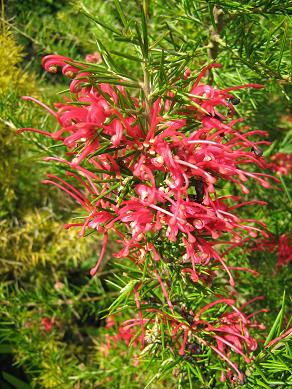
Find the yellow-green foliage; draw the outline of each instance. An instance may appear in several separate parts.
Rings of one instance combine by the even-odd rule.
[[[4,25],[0,34],[0,91],[1,95],[5,94],[9,90],[17,88],[17,89],[20,94],[24,92],[31,91],[34,85],[33,77],[24,72],[20,67],[23,56],[22,48],[17,43],[9,27]]]
[[[36,163],[30,148],[16,132],[17,126],[29,126],[30,116],[35,116],[33,125],[39,126],[37,115],[29,114],[29,110],[37,108],[30,107],[23,109],[23,104],[28,104],[21,101],[21,95],[38,95],[38,89],[33,77],[26,74],[21,67],[23,52],[21,47],[16,41],[8,24],[4,22],[0,36],[0,153],[2,157],[2,162],[0,168],[0,216],[1,220],[0,225],[0,272],[5,273],[12,270],[18,273],[28,272],[40,264],[49,264],[55,266],[60,262],[72,261],[77,262],[81,258],[88,257],[89,241],[84,239],[79,239],[77,230],[64,230],[62,222],[58,221],[51,209],[36,209],[48,203],[43,194],[43,186],[40,182],[42,174],[38,175],[31,171],[31,165]]]
[[[0,35],[0,77],[1,93],[5,92],[10,89],[11,89],[17,85],[21,89],[23,89],[28,79],[28,75],[23,72],[18,66],[22,58],[21,48],[16,43],[10,31],[6,31]]]
[[[65,230],[62,223],[56,221],[53,212],[48,209],[37,209],[28,212],[24,215],[22,220],[12,222],[8,220],[4,220],[0,225],[0,260],[3,266],[0,266],[0,273],[12,269],[16,272],[31,272],[35,266],[48,264],[55,266],[65,261],[69,267],[69,262],[75,264],[83,258],[87,258],[90,252],[89,245],[89,239],[79,239],[77,229]]]
[[[0,151],[3,158],[1,163],[2,165],[0,171],[0,177],[2,189],[1,190],[1,196],[7,203],[11,203],[15,196],[11,181],[14,181],[13,172],[15,165],[4,157],[9,153],[9,142],[12,147],[11,131],[9,128],[5,126],[0,123]],[[1,214],[3,212],[3,208],[2,210]],[[4,201],[2,200],[1,203]]]
[[[20,65],[23,57],[22,47],[16,41],[7,22],[3,21],[2,27],[0,33],[0,102],[1,106],[0,115],[0,152],[2,157],[2,161],[0,170],[1,190],[0,189],[1,198],[0,202],[1,208],[1,217],[7,208],[11,210],[11,204],[15,197],[15,190],[17,170],[19,161],[19,157],[23,151],[20,140],[16,137],[14,125],[7,118],[16,113],[16,108],[18,107],[17,100],[23,94],[29,94],[37,88],[33,76],[29,75],[22,70]]]

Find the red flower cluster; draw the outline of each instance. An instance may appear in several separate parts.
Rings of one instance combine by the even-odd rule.
[[[271,254],[277,251],[278,255],[278,261],[277,259],[276,269],[278,269],[285,265],[288,265],[292,260],[292,247],[290,243],[291,237],[287,234],[283,234],[277,239],[274,235],[270,235],[269,239],[262,238],[257,240],[255,245],[248,250],[254,251],[258,251],[262,252],[269,251]]]
[[[92,63],[101,63],[102,61],[102,60],[101,56],[99,52],[94,52],[94,53],[86,55],[85,59],[86,59],[87,62]]]
[[[231,270],[215,246],[219,243],[238,245],[249,236],[255,237],[263,224],[250,219],[245,221],[233,212],[238,208],[255,202],[241,202],[239,196],[218,195],[217,185],[228,181],[238,186],[245,195],[249,192],[246,182],[252,178],[266,188],[270,186],[265,173],[252,173],[246,168],[250,165],[264,167],[259,146],[268,142],[262,140],[254,142],[250,138],[265,136],[265,132],[240,125],[243,119],[231,119],[234,112],[232,91],[247,87],[262,88],[261,84],[254,84],[232,87],[221,90],[200,83],[202,78],[211,67],[219,67],[219,64],[212,64],[203,69],[195,81],[191,81],[189,71],[185,75],[186,91],[183,104],[177,104],[176,95],[173,90],[153,101],[149,112],[143,116],[140,112],[146,112],[145,102],[131,96],[122,83],[115,87],[105,83],[95,84],[84,66],[66,57],[51,55],[43,59],[42,63],[47,72],[55,73],[60,66],[64,75],[73,79],[70,85],[71,97],[66,97],[64,103],[57,103],[54,110],[32,97],[23,97],[39,104],[55,117],[60,127],[55,133],[28,127],[18,131],[29,131],[39,133],[62,142],[68,151],[65,158],[49,157],[45,160],[61,163],[67,168],[67,180],[50,173],[44,183],[54,185],[68,194],[84,209],[87,215],[83,222],[68,224],[66,228],[79,226],[81,236],[89,229],[95,229],[104,236],[104,242],[99,259],[90,273],[95,276],[103,259],[108,240],[108,232],[112,230],[117,236],[122,249],[116,254],[117,258],[127,257],[141,268],[148,258],[149,262],[148,270],[158,281],[169,308],[173,313],[173,305],[155,263],[175,260],[163,257],[163,252],[154,243],[156,239],[166,242],[176,242],[176,252],[173,256],[179,265],[182,277],[190,276],[193,283],[199,280],[196,266],[216,262],[228,273],[230,285],[235,286]],[[201,318],[203,311],[197,312],[193,323],[185,326],[178,322],[173,334],[183,331],[183,341],[179,352],[183,355],[188,336],[198,324],[203,325],[207,333],[216,340],[217,346],[209,346],[238,372],[236,367],[228,358],[228,350],[232,350],[243,356],[243,342],[248,350],[254,350],[256,344],[247,331],[247,326],[251,322],[228,300],[221,300],[235,311],[231,314],[222,316],[217,324],[211,324]],[[144,342],[143,322],[138,288],[135,288],[135,298]],[[201,344],[208,344],[203,338]]]
[[[124,343],[128,347],[131,341],[133,346],[137,346],[141,341],[141,337],[136,339],[136,333],[134,330],[133,326],[128,326],[124,325],[118,327],[116,333],[113,335],[106,333],[104,337],[105,342],[100,345],[99,349],[107,359],[110,353],[110,350],[115,349],[120,342]],[[113,327],[117,324],[114,316],[108,316],[105,328],[109,329]],[[132,358],[132,366],[139,366],[139,361],[138,356],[134,354]]]
[[[41,320],[41,323],[43,327],[44,331],[48,333],[51,332],[54,324],[54,320],[51,319],[47,317],[43,317]]]
[[[292,247],[290,243],[290,237],[286,234],[284,234],[280,236],[278,246],[278,255],[277,268],[279,268],[283,266],[284,265],[288,265],[291,261],[292,263]]]
[[[179,354],[188,359],[189,357],[197,359],[196,354],[200,355],[204,346],[212,349],[220,358],[224,360],[237,375],[237,379],[244,382],[244,375],[240,372],[236,363],[232,362],[232,351],[241,356],[247,364],[252,360],[244,353],[254,351],[257,347],[257,341],[249,334],[249,328],[257,328],[261,330],[266,329],[263,325],[254,320],[254,316],[261,312],[265,312],[268,310],[263,309],[246,316],[242,311],[246,306],[257,300],[263,299],[263,296],[259,296],[243,304],[239,309],[235,307],[233,299],[222,298],[206,305],[195,313],[183,307],[179,310],[180,317],[175,318],[158,309],[147,309],[148,312],[157,312],[156,320],[150,319],[143,319],[142,324],[139,318],[127,320],[123,325],[127,334],[132,335],[131,329],[135,326],[143,326],[142,333],[144,333],[144,327],[148,326],[144,336],[147,343],[153,343],[160,338],[160,329],[159,320],[162,320],[164,324],[163,328],[172,328],[172,339],[179,349]],[[213,307],[224,304],[233,310],[222,314],[219,317],[213,318],[212,313]],[[225,375],[222,373],[221,380],[225,381]],[[216,347],[212,344],[215,339]]]
[[[272,171],[280,175],[289,175],[292,170],[292,154],[280,153],[275,153],[271,158],[270,162],[268,163],[267,164],[267,168]]]
[[[88,216],[83,223],[67,225],[66,227],[80,225],[82,236],[86,229],[95,229],[104,234],[104,246],[97,264],[91,271],[92,276],[96,273],[102,260],[107,242],[108,229],[117,233],[123,246],[117,257],[131,256],[138,263],[144,262],[147,253],[152,253],[154,261],[160,261],[160,256],[148,239],[147,234],[160,232],[166,239],[185,245],[185,251],[180,258],[185,265],[182,272],[190,272],[192,279],[197,281],[196,264],[207,264],[212,259],[221,263],[230,276],[230,284],[235,285],[232,277],[222,258],[213,247],[224,233],[228,233],[238,242],[245,232],[255,237],[259,230],[253,220],[243,220],[234,214],[233,210],[246,204],[240,202],[240,198],[233,196],[218,196],[214,186],[219,180],[230,181],[238,185],[244,193],[250,192],[244,183],[251,177],[267,188],[269,184],[262,173],[250,173],[245,167],[250,164],[264,166],[256,151],[264,141],[252,142],[249,138],[254,135],[265,135],[264,131],[250,131],[247,127],[235,128],[243,119],[227,120],[234,110],[229,100],[232,96],[230,91],[246,87],[262,88],[262,85],[252,84],[219,90],[207,85],[198,85],[207,69],[220,66],[214,63],[204,69],[190,88],[189,104],[182,109],[181,118],[171,119],[170,103],[173,99],[169,92],[165,103],[160,97],[152,103],[147,134],[140,124],[136,112],[144,108],[136,97],[129,100],[133,108],[127,115],[119,109],[121,97],[128,98],[123,86],[113,87],[107,84],[89,85],[89,73],[81,72],[71,83],[70,89],[73,96],[64,102],[56,104],[57,112],[31,97],[23,97],[41,105],[54,116],[61,128],[53,133],[31,128],[18,130],[38,132],[57,140],[61,140],[68,149],[68,158],[46,158],[62,163],[68,167],[67,175],[75,179],[82,191],[61,178],[51,174],[44,183],[55,185],[75,199],[87,212]],[[44,58],[42,64],[48,72],[55,72],[59,65],[64,75],[71,77],[77,74],[78,68],[67,63],[71,59],[52,55]],[[197,128],[186,131],[188,117],[198,120],[202,124]],[[217,108],[221,106],[229,110],[225,117]]]

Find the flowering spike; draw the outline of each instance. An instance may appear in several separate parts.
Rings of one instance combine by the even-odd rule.
[[[123,339],[127,345],[133,337],[135,326],[140,326],[142,348],[149,337],[147,331],[157,318],[170,329],[173,341],[178,345],[178,354],[182,356],[190,352],[188,340],[194,338],[202,345],[210,348],[233,369],[242,381],[243,375],[232,360],[232,352],[240,355],[247,362],[251,361],[244,352],[256,350],[257,343],[248,332],[249,327],[263,328],[252,319],[254,314],[245,316],[242,311],[243,305],[237,309],[234,299],[219,296],[218,300],[202,306],[199,301],[195,311],[172,302],[174,288],[166,289],[171,281],[194,288],[204,283],[209,287],[220,272],[215,271],[214,265],[227,273],[231,287],[231,296],[235,296],[233,275],[240,271],[258,275],[254,270],[236,264],[228,265],[228,254],[233,248],[241,246],[259,235],[266,236],[265,225],[252,219],[244,219],[236,211],[243,206],[264,205],[263,201],[241,201],[240,196],[219,196],[217,183],[228,182],[237,187],[245,194],[249,193],[247,182],[253,180],[265,188],[270,187],[270,176],[265,173],[254,173],[249,167],[267,168],[261,148],[268,142],[256,138],[266,136],[266,132],[250,129],[242,124],[243,118],[232,119],[238,99],[229,92],[248,87],[260,89],[263,85],[251,84],[218,89],[201,81],[211,68],[219,68],[221,64],[213,63],[202,69],[194,82],[188,69],[182,77],[183,89],[177,94],[175,83],[158,98],[150,92],[146,103],[128,92],[123,80],[116,86],[94,81],[95,75],[88,72],[89,67],[63,56],[50,55],[43,58],[42,64],[46,71],[56,73],[60,67],[63,75],[70,78],[70,95],[52,109],[35,98],[24,96],[24,100],[32,101],[41,106],[57,120],[59,126],[54,133],[33,128],[19,129],[17,133],[29,131],[41,134],[62,142],[67,151],[64,158],[48,157],[45,161],[61,163],[66,170],[65,179],[50,173],[44,183],[54,185],[78,202],[85,212],[82,222],[65,224],[65,228],[80,227],[80,237],[90,228],[103,235],[103,244],[97,263],[90,271],[91,277],[97,273],[104,257],[110,231],[117,237],[120,248],[115,258],[127,257],[136,267],[142,279],[135,279],[136,287],[132,290],[138,316],[119,327],[117,339]],[[160,288],[171,314],[157,307],[145,308],[147,313],[157,315],[155,320],[151,316],[143,318],[142,312],[145,283],[156,281],[155,287]],[[281,237],[279,259],[279,266],[285,263],[289,244],[286,237]],[[210,319],[210,310],[218,304],[224,304],[229,310]],[[101,58],[95,53],[86,60],[98,63]],[[162,281],[162,275],[175,274],[174,280]],[[204,339],[198,337],[199,325],[203,327]],[[155,322],[155,336],[160,334]],[[176,97],[184,99],[182,105]],[[223,252],[224,243],[229,248]]]

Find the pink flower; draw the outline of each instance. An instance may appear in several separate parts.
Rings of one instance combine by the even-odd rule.
[[[287,337],[289,337],[292,332],[292,328],[289,329],[279,336],[268,343],[265,347],[266,348],[268,348],[272,346],[281,340]]]
[[[98,64],[102,62],[102,60],[101,56],[99,52],[95,52],[91,54],[87,54],[85,58],[86,61],[92,63],[96,63]]]
[[[277,268],[279,268],[283,266],[284,265],[288,265],[291,261],[292,263],[292,247],[290,243],[290,237],[286,234],[284,234],[280,236],[278,246],[278,257]]]
[[[239,378],[243,377],[232,357],[234,353],[249,361],[246,352],[254,351],[257,345],[249,332],[249,327],[260,326],[236,307],[233,299],[220,298],[188,316],[193,315],[193,320],[179,319],[174,316],[175,310],[161,266],[166,259],[162,248],[164,243],[173,251],[170,259],[184,281],[212,283],[217,274],[210,269],[207,277],[198,269],[216,264],[228,275],[230,286],[235,287],[233,271],[253,271],[240,266],[229,266],[227,256],[231,249],[261,235],[267,237],[264,223],[251,219],[245,219],[236,212],[238,208],[264,202],[242,201],[240,196],[223,196],[217,189],[226,182],[236,186],[244,195],[249,193],[247,182],[253,180],[265,188],[269,188],[272,177],[265,173],[252,172],[251,168],[266,168],[259,145],[269,143],[261,138],[267,135],[264,131],[253,130],[242,124],[243,119],[233,119],[232,91],[247,87],[262,88],[258,83],[226,88],[222,90],[200,83],[206,72],[212,67],[219,68],[220,64],[211,64],[203,69],[193,83],[188,70],[184,76],[186,99],[180,107],[174,99],[176,85],[151,102],[145,121],[145,102],[131,96],[122,82],[116,87],[103,83],[93,86],[88,66],[65,57],[53,55],[43,58],[43,67],[54,74],[60,66],[64,75],[75,78],[70,83],[71,96],[66,97],[52,109],[34,98],[23,97],[40,105],[56,119],[59,127],[54,132],[32,128],[20,129],[19,132],[28,131],[46,136],[63,143],[67,151],[65,158],[49,157],[45,161],[62,164],[67,173],[63,179],[51,173],[43,183],[54,185],[71,197],[84,210],[85,218],[77,223],[66,224],[66,228],[79,227],[81,237],[88,230],[94,229],[103,235],[103,245],[96,264],[89,272],[94,277],[102,264],[110,233],[116,236],[121,247],[118,253],[114,254],[116,258],[128,257],[144,275],[152,279],[154,287],[159,288],[166,307],[163,311],[155,311],[164,321],[169,321],[173,339],[180,355],[184,355],[190,336],[194,336],[201,345],[209,347],[235,371]],[[139,282],[133,291],[138,316],[120,327],[114,339],[123,341],[128,345],[135,335],[135,326],[140,325],[142,347],[145,339],[145,324],[154,323],[144,317],[140,291],[143,285]],[[219,304],[226,304],[232,311],[212,320],[208,312]],[[285,261],[288,244],[283,238],[281,261]],[[205,329],[201,338],[198,334],[200,325]],[[228,244],[229,248],[222,253],[222,244]]]
[[[133,354],[132,362],[132,366],[137,367],[141,364],[140,363],[139,356],[135,354],[134,356]]]
[[[112,315],[111,315],[107,317],[106,320],[106,328],[108,328],[108,329],[113,327],[114,326],[116,322],[115,321],[115,317]]]
[[[62,73],[66,76],[70,78],[74,78],[75,74],[78,72],[78,68],[74,67],[67,62],[74,62],[73,60],[69,58],[64,56],[54,55],[47,55],[49,56],[45,56],[42,60],[42,65],[47,72],[52,73],[57,73],[59,67],[63,68],[62,69]]]
[[[264,133],[259,131],[250,131],[245,126],[241,131],[233,128],[239,120],[221,123],[228,118],[215,109],[220,105],[232,109],[230,90],[241,88],[237,87],[218,90],[208,85],[198,85],[207,68],[205,68],[191,87],[191,100],[196,105],[187,107],[191,115],[197,116],[203,125],[186,136],[182,130],[186,124],[186,119],[165,120],[161,111],[170,107],[162,105],[160,98],[153,102],[148,133],[144,135],[138,124],[134,114],[122,115],[117,108],[118,97],[111,85],[101,84],[100,89],[112,99],[113,105],[92,86],[82,86],[82,81],[87,79],[87,74],[81,70],[78,79],[72,81],[73,91],[81,105],[76,106],[68,97],[64,103],[56,105],[56,112],[35,99],[26,97],[42,106],[58,120],[61,128],[54,133],[33,129],[20,129],[41,133],[54,139],[62,140],[72,156],[71,162],[64,162],[69,166],[85,176],[86,182],[75,176],[86,192],[86,195],[55,176],[44,182],[53,184],[66,192],[85,208],[90,213],[83,226],[82,235],[86,228],[93,228],[110,204],[114,214],[109,213],[107,221],[111,228],[121,221],[131,233],[132,237],[131,241],[125,240],[125,254],[138,243],[146,245],[146,234],[161,229],[165,230],[165,238],[175,242],[180,231],[187,239],[184,261],[190,260],[192,264],[193,280],[196,264],[208,262],[215,252],[205,240],[206,235],[216,239],[227,233],[232,234],[239,240],[243,230],[254,236],[259,229],[249,224],[254,222],[241,220],[231,212],[235,205],[227,205],[224,199],[213,199],[211,194],[215,192],[214,185],[219,177],[237,184],[245,194],[249,191],[243,183],[252,177],[265,187],[270,185],[263,175],[243,170],[240,165],[252,164],[262,166],[262,161],[254,155],[253,151],[259,142],[255,143],[248,139],[252,135]],[[110,184],[113,176],[120,180],[132,174],[139,180],[135,195],[121,197],[119,186]],[[43,58],[43,65],[48,72],[54,66],[66,67],[68,62],[73,62],[69,58],[54,55]],[[167,178],[157,186],[155,175],[163,173]],[[119,158],[127,172],[122,175]],[[216,258],[227,270],[218,253]],[[139,105],[138,99],[133,99],[133,105]],[[227,141],[222,137],[222,133],[229,136]],[[96,184],[102,179],[101,190]],[[98,175],[92,175],[90,171],[97,171]],[[237,208],[241,203],[235,198]],[[123,87],[119,87],[121,93],[125,93]],[[258,88],[262,86],[256,85],[247,85]],[[113,114],[113,120],[107,121]],[[82,167],[86,161],[87,168]],[[101,206],[103,211],[97,209]]]
[[[270,184],[264,174],[252,173],[244,168],[249,164],[263,166],[263,162],[253,152],[262,141],[252,142],[249,138],[254,135],[266,135],[260,131],[251,131],[245,126],[241,130],[233,128],[240,120],[227,121],[228,117],[217,111],[216,107],[223,106],[232,111],[230,91],[248,86],[260,89],[261,85],[254,84],[220,90],[199,83],[205,72],[211,67],[220,67],[214,63],[203,70],[191,88],[190,103],[185,114],[197,117],[202,125],[186,134],[183,130],[187,119],[164,120],[170,106],[162,105],[160,97],[152,104],[148,133],[144,134],[134,113],[122,114],[117,107],[118,99],[117,93],[110,85],[100,84],[101,93],[92,86],[82,86],[88,75],[81,69],[77,79],[73,80],[71,89],[80,105],[76,106],[72,99],[66,98],[64,103],[57,103],[55,111],[33,98],[24,97],[42,106],[58,120],[60,127],[54,134],[36,129],[21,129],[40,133],[63,142],[69,151],[70,159],[63,162],[77,173],[67,172],[83,187],[82,191],[62,179],[52,175],[43,182],[55,185],[70,195],[89,213],[83,224],[81,234],[89,227],[105,233],[108,228],[115,229],[120,222],[132,236],[131,240],[123,238],[124,246],[119,255],[127,255],[137,244],[147,250],[147,234],[162,230],[166,239],[176,243],[180,232],[180,239],[185,245],[184,261],[192,263],[191,278],[196,279],[196,265],[202,263],[207,264],[213,256],[228,273],[232,285],[234,282],[221,256],[213,248],[209,236],[215,241],[228,233],[239,241],[246,233],[253,236],[261,232],[253,220],[243,220],[233,214],[232,210],[241,206],[239,198],[213,196],[218,178],[237,184],[245,194],[249,192],[244,182],[252,178],[267,188]],[[70,58],[54,55],[43,58],[43,66],[50,72],[55,65],[65,69]],[[135,193],[128,191],[124,193],[120,187],[132,177],[140,183],[134,185]],[[158,185],[156,176],[162,174],[166,177]],[[133,106],[139,106],[139,101],[133,97]],[[125,94],[124,87],[118,86],[120,93]],[[75,63],[79,69],[83,65]]]
[[[292,170],[292,154],[280,153],[275,153],[271,158],[269,163],[267,163],[267,168],[272,171],[277,173],[279,175],[289,175]]]
[[[270,234],[269,239],[265,238],[258,239],[255,243],[256,244],[248,249],[251,251],[258,251],[263,252],[268,251],[272,253],[278,252],[278,258],[276,266],[276,271],[283,266],[289,264],[292,260],[292,247],[290,243],[291,240],[289,234],[283,234],[277,239],[274,235]]]
[[[242,311],[246,306],[257,300],[264,299],[261,295],[242,305],[239,309],[235,307],[233,299],[221,298],[208,304],[195,312],[182,307],[175,315],[169,315],[164,311],[157,309],[150,308],[146,311],[156,313],[156,319],[143,319],[143,326],[147,327],[147,332],[155,335],[153,340],[149,339],[150,342],[155,340],[158,336],[161,327],[157,319],[161,320],[164,324],[163,328],[167,328],[172,330],[171,335],[173,346],[177,346],[177,351],[179,355],[183,356],[191,353],[194,359],[196,354],[200,350],[201,346],[211,348],[215,354],[225,361],[229,368],[228,378],[231,379],[231,373],[236,375],[239,380],[244,381],[244,374],[239,370],[238,366],[233,360],[233,354],[241,356],[247,364],[251,362],[251,358],[246,354],[255,351],[257,347],[257,343],[250,333],[251,328],[265,329],[266,328],[253,319],[257,313],[267,310],[256,311],[249,315],[245,315]],[[224,305],[232,310],[228,311],[215,318],[214,311],[218,305]],[[132,328],[140,325],[140,320],[136,319],[130,319],[123,324],[127,328]],[[177,317],[181,314],[181,320]],[[163,336],[167,336],[167,330]],[[222,376],[222,380],[226,378]]]
[[[47,317],[43,317],[41,320],[41,323],[44,329],[44,331],[48,333],[51,332],[52,329],[54,324],[53,320]]]

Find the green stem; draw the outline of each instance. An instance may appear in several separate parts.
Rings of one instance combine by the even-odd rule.
[[[143,71],[144,77],[143,88],[145,100],[145,115],[147,127],[150,125],[150,84],[148,68],[148,61],[146,60],[144,60],[144,66]]]
[[[145,28],[146,32],[144,31],[144,43],[147,47],[145,51],[146,53],[144,57],[143,66],[143,88],[145,100],[145,110],[146,128],[149,127],[150,123],[150,95],[151,91],[150,86],[150,80],[148,68],[149,64],[148,55],[148,39],[145,35],[148,35],[147,29],[147,25],[149,20],[149,12],[150,0],[143,0],[143,6],[144,18]]]

